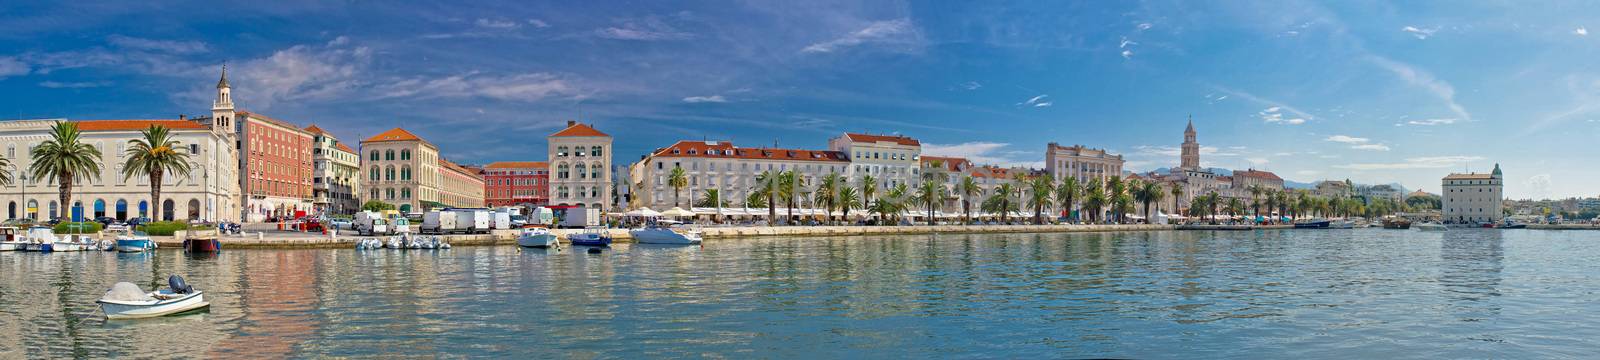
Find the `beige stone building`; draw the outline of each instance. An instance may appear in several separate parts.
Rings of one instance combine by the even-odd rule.
[[[921,146],[918,140],[902,135],[876,135],[853,133],[846,133],[829,140],[828,150],[843,152],[850,160],[851,164],[848,173],[852,179],[860,179],[868,175],[878,179],[881,187],[888,188],[900,184],[914,185],[919,182]]]
[[[1490,223],[1499,222],[1503,217],[1503,179],[1501,170],[1497,163],[1490,174],[1468,173],[1452,173],[1442,179],[1442,220],[1449,223]]]
[[[331,134],[313,124],[304,130],[314,135],[312,152],[313,160],[313,203],[319,213],[326,214],[351,214],[360,210],[360,203],[356,200],[359,194],[360,172],[360,159],[356,151],[343,143]]]
[[[437,202],[449,207],[485,207],[484,181],[478,170],[470,169],[441,158],[438,165],[439,188]]]
[[[1081,145],[1063,146],[1053,142],[1047,145],[1045,164],[1045,171],[1057,180],[1069,177],[1076,178],[1079,183],[1087,183],[1089,179],[1094,178],[1104,182],[1108,177],[1122,175],[1124,162],[1122,155],[1113,155],[1102,149],[1087,148]]]
[[[365,173],[359,187],[363,190],[362,202],[377,200],[395,205],[402,212],[420,212],[436,206],[457,207],[483,207],[482,179],[475,172],[466,170],[443,159],[435,145],[402,128],[394,128],[361,141],[361,167]]]
[[[804,178],[809,189],[814,190],[826,174],[844,174],[849,164],[844,154],[836,151],[762,148],[740,148],[727,141],[680,141],[668,147],[658,149],[630,168],[631,181],[635,186],[633,190],[637,205],[662,210],[676,206],[686,208],[701,199],[706,189],[716,189],[723,202],[735,207],[745,206],[746,199],[757,187],[756,178],[763,172],[795,171]],[[683,168],[689,184],[675,196],[673,188],[667,182],[670,172],[675,168]]]
[[[598,208],[607,212],[607,204],[612,203],[612,137],[586,124],[569,121],[566,128],[547,136],[548,160],[551,172],[550,179],[550,204],[557,208],[575,207]]]

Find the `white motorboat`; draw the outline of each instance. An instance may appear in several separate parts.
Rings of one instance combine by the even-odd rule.
[[[124,227],[123,228],[107,231],[117,234],[115,238],[115,250],[119,252],[142,252],[156,249],[157,245],[147,236],[138,234]]]
[[[1445,225],[1435,222],[1428,222],[1426,223],[1415,224],[1410,227],[1417,229],[1421,231],[1445,231],[1449,229]]]
[[[25,251],[56,252],[82,251],[87,249],[86,245],[68,240],[58,238],[50,227],[42,226],[32,226],[28,230],[25,236],[26,245]]]
[[[1355,222],[1347,219],[1341,219],[1339,220],[1334,220],[1330,222],[1328,228],[1335,229],[1351,229],[1355,228]]]
[[[16,227],[6,226],[0,226],[0,251],[21,251],[25,249],[27,243],[23,240],[21,235]]]
[[[517,239],[517,244],[522,247],[543,248],[549,248],[558,247],[560,244],[557,236],[553,234],[546,228],[535,227],[524,229],[519,235]]]
[[[675,222],[663,220],[649,226],[630,230],[630,235],[640,244],[683,244],[688,245],[699,244],[703,241],[697,230],[685,227]]]
[[[134,284],[126,282],[118,282],[97,302],[108,319],[130,319],[154,317],[176,314],[208,307],[209,303],[205,301],[202,291],[192,289],[179,277],[174,275],[168,278],[169,288],[147,293]]]

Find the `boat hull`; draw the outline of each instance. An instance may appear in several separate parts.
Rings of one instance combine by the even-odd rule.
[[[1318,221],[1316,222],[1312,222],[1298,223],[1294,224],[1295,228],[1330,228],[1330,221]]]
[[[118,239],[116,242],[115,249],[120,252],[141,252],[154,249],[154,243],[148,239]]]
[[[167,300],[141,301],[119,301],[101,300],[97,301],[107,318],[113,320],[146,318],[157,317],[181,313],[208,307],[209,303],[204,300],[203,292],[197,291],[183,297]]]
[[[216,239],[188,239],[183,242],[184,249],[189,252],[215,252],[220,251],[220,241]]]
[[[517,240],[517,244],[522,247],[539,248],[548,248],[558,246],[559,242],[555,235],[551,234],[540,234],[536,235],[521,236]]]
[[[0,251],[21,251],[25,249],[25,244],[18,242],[0,242]]]
[[[669,244],[688,245],[699,244],[703,241],[696,235],[689,235],[665,229],[642,229],[630,231],[636,242],[643,244]]]
[[[610,237],[598,236],[586,236],[570,235],[568,240],[572,245],[577,246],[606,247],[610,245],[613,241]]]

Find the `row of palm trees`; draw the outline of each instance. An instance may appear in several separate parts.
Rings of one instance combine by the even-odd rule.
[[[29,180],[38,181],[54,180],[57,184],[60,203],[56,216],[60,219],[70,219],[69,215],[73,185],[78,182],[98,179],[102,168],[102,154],[97,147],[81,141],[81,133],[74,122],[58,122],[51,127],[50,138],[32,149],[29,155],[32,161],[29,167]],[[153,124],[140,132],[142,137],[130,140],[124,154],[122,174],[125,180],[141,175],[149,177],[151,189],[151,213],[160,214],[160,194],[162,179],[169,174],[182,177],[187,176],[192,170],[189,160],[190,155],[181,143],[173,138],[168,128]],[[0,171],[0,184],[10,185],[14,179],[9,171]],[[13,168],[11,160],[0,156],[0,168]]]

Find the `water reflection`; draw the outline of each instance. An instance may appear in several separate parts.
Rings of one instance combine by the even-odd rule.
[[[1437,233],[1366,230],[1183,232],[1064,234],[944,235],[884,237],[780,238],[712,241],[703,247],[619,244],[596,255],[573,248],[545,251],[503,247],[463,247],[442,251],[239,250],[194,257],[169,248],[150,253],[0,253],[0,332],[19,336],[0,336],[0,357],[359,357],[379,354],[391,357],[642,358],[673,357],[801,358],[923,357],[1249,357],[1265,353],[1296,357],[1464,357],[1472,354],[1572,356],[1593,348],[1595,305],[1576,295],[1600,290],[1588,276],[1587,260],[1600,253],[1600,233],[1466,231]],[[213,306],[207,313],[142,321],[106,322],[92,301],[117,280],[163,286],[167,274],[180,274],[206,293]]]

